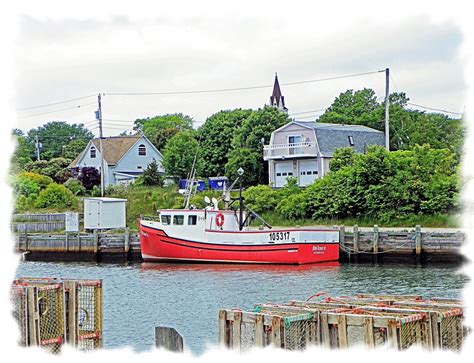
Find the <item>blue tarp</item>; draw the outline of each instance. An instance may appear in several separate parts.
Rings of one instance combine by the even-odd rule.
[[[228,181],[227,177],[223,176],[224,177],[210,177],[209,180],[209,185],[210,189],[217,190],[223,190],[224,186],[227,182]]]
[[[204,180],[195,180],[194,183],[197,184],[197,189],[198,191],[202,191],[206,189],[206,184]],[[179,189],[186,189],[187,179],[180,179],[178,185],[179,185]]]

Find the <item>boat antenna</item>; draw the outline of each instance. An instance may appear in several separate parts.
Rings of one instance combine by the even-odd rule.
[[[197,148],[194,157],[192,167],[187,179],[186,190],[185,192],[186,196],[184,203],[184,209],[188,209],[190,204],[190,201],[193,195],[197,190],[197,186],[195,187],[194,188],[194,183],[196,172],[196,163],[199,150],[202,136],[203,132],[201,132],[199,138]]]

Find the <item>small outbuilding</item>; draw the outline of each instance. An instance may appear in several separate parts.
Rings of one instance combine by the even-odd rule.
[[[126,228],[126,204],[127,200],[125,199],[102,197],[88,197],[84,199],[84,229],[101,229]]]

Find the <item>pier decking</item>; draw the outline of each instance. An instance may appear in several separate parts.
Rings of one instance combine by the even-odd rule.
[[[461,247],[466,238],[462,232],[442,232],[424,231],[418,226],[411,231],[380,231],[376,225],[372,231],[360,231],[356,225],[351,233],[346,232],[344,227],[340,227],[340,262],[358,263],[369,262],[382,263],[397,262],[424,263],[461,263],[464,259],[461,252]],[[127,230],[116,233],[107,232],[81,233],[19,233],[15,235],[15,250],[23,255],[24,260],[59,261],[141,261],[140,239],[137,233]]]

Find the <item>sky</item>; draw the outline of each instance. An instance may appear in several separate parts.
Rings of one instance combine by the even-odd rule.
[[[381,24],[377,19],[357,18],[343,26],[324,27],[323,14],[311,15],[300,14],[298,19],[284,12],[277,12],[271,16],[204,14],[165,15],[158,13],[139,20],[130,15],[112,14],[104,18],[82,17],[51,18],[21,14],[18,19],[19,32],[14,51],[16,67],[13,107],[18,110],[15,126],[25,131],[56,120],[84,124],[98,132],[94,114],[97,107],[97,93],[103,93],[102,104],[105,135],[113,135],[130,129],[137,118],[180,112],[193,117],[197,128],[211,115],[223,109],[244,108],[256,109],[268,104],[275,73],[277,73],[290,115],[307,120],[314,119],[324,111],[308,112],[327,108],[340,93],[350,89],[373,88],[381,101],[385,93],[385,73],[379,73],[342,79],[284,86],[288,83],[336,77],[382,70],[389,67],[391,72],[391,92],[405,92],[414,104],[460,113],[464,111],[466,86],[460,49],[463,39],[462,29],[451,20],[435,21],[427,14],[416,14]],[[268,86],[256,89],[210,93],[159,95],[113,95],[113,93],[173,92],[251,87]],[[43,107],[23,109],[89,96],[80,100]]]
[[[12,201],[11,191],[5,182],[10,158],[14,145],[9,135],[13,127],[29,130],[54,119],[95,126],[94,116],[96,95],[103,92],[103,113],[106,136],[112,135],[130,127],[136,118],[178,112],[193,116],[197,126],[212,114],[224,109],[261,107],[269,101],[272,87],[233,92],[140,96],[115,96],[111,93],[156,92],[172,92],[272,85],[274,76],[277,71],[290,114],[327,108],[340,93],[350,89],[374,88],[378,97],[384,97],[384,73],[288,86],[283,84],[375,71],[389,67],[392,75],[391,90],[406,92],[412,103],[462,113],[466,107],[467,132],[463,165],[462,222],[470,243],[464,247],[465,256],[472,256],[474,232],[474,169],[470,166],[474,157],[474,134],[469,111],[473,106],[474,63],[471,56],[474,45],[473,24],[469,1],[406,1],[388,2],[364,0],[323,2],[319,1],[243,0],[236,2],[202,0],[198,1],[84,0],[79,2],[52,0],[6,2],[0,13],[0,31],[2,55],[0,59],[0,110],[4,122],[0,123],[0,155],[1,231],[8,231]],[[16,347],[14,319],[5,319],[9,304],[6,289],[13,278],[18,258],[6,247],[13,237],[4,232],[4,255],[0,267],[2,322],[0,337],[5,356],[40,361],[54,359],[33,350],[21,350]],[[317,352],[319,359],[344,360],[354,362],[380,360],[379,352],[350,351]],[[429,356],[409,352],[410,356],[433,361],[459,360],[469,355],[474,348],[472,333],[461,356],[442,352]],[[130,361],[133,352],[122,350],[88,355],[87,361]],[[290,358],[282,352],[266,351],[248,358],[249,362],[267,360],[280,362],[308,358],[300,355]],[[140,356],[141,362],[171,359],[150,351]],[[206,362],[223,362],[222,353],[211,351],[200,359]],[[393,362],[409,356],[392,353],[383,355],[384,361]],[[242,361],[237,355],[227,354],[223,359],[229,363]],[[466,311],[467,325],[473,326],[473,318],[471,309]],[[68,354],[69,361],[84,361],[84,356]],[[474,296],[471,283],[465,290],[465,297]],[[472,264],[462,270],[472,276]],[[180,361],[192,361],[190,356],[182,356]],[[58,103],[76,98],[82,98],[73,102]],[[50,103],[57,103],[48,107],[35,107]],[[314,112],[300,115],[316,117]]]

